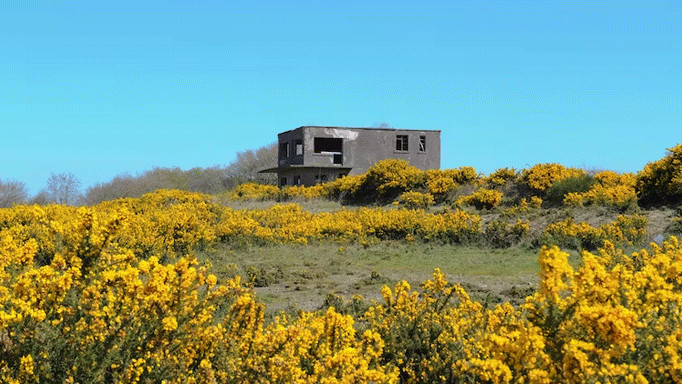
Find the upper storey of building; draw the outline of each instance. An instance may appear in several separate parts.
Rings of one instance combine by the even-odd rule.
[[[339,168],[348,168],[350,174],[359,174],[364,172],[377,161],[389,158],[402,159],[421,169],[440,169],[440,130],[424,130],[373,128],[361,128],[314,126],[303,126],[298,128],[280,133],[278,137],[279,146],[278,169],[290,167]]]

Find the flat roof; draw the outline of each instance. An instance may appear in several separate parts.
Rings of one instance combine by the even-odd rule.
[[[277,135],[279,135],[301,129],[308,128],[333,129],[358,130],[364,130],[387,131],[400,131],[423,132],[441,132],[441,130],[416,129],[392,128],[385,128],[363,127],[352,127],[330,126],[300,126],[300,127],[282,132]]]
[[[278,167],[274,167],[261,170],[256,173],[273,173],[285,170],[298,169],[319,169],[340,170],[351,170],[353,167],[348,167],[326,166],[328,167],[321,166],[317,166],[295,165],[288,165],[290,166]]]

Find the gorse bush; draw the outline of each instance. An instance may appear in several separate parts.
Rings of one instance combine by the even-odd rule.
[[[381,199],[392,200],[402,192],[411,191],[423,185],[425,181],[425,177],[424,172],[413,166],[410,166],[407,161],[394,159],[387,159],[378,162],[365,173],[365,178],[357,193],[363,194],[354,197],[360,199]]]
[[[428,193],[424,193],[413,191],[409,192],[405,192],[400,195],[399,202],[403,205],[408,208],[415,209],[426,209],[434,204],[434,199],[432,195]]]
[[[669,149],[665,157],[657,161],[648,164],[637,174],[636,189],[640,199],[640,203],[645,206],[656,206],[680,204],[682,201],[682,144],[679,144],[674,147]]]
[[[513,168],[500,168],[495,171],[483,180],[484,182],[493,186],[500,186],[504,185],[508,183],[516,183],[519,178],[519,173]]]
[[[533,197],[521,199],[517,205],[508,208],[502,211],[502,214],[506,216],[514,216],[527,213],[533,210],[537,210],[541,208],[543,201],[541,198],[535,196],[531,196]]]
[[[610,239],[622,244],[638,243],[646,236],[644,216],[620,216],[613,222],[597,228],[598,253],[581,252],[581,265],[572,268],[567,254],[556,247],[542,247],[539,257],[541,283],[539,289],[516,308],[507,303],[491,307],[472,300],[461,286],[449,283],[439,269],[417,292],[403,281],[381,290],[383,301],[367,303],[356,297],[349,305],[330,297],[326,310],[264,321],[264,307],[238,277],[218,280],[208,264],[199,264],[191,253],[234,236],[293,242],[325,236],[338,239],[359,236],[386,239],[416,237],[426,240],[461,242],[480,233],[480,218],[461,211],[428,214],[421,210],[363,208],[318,214],[307,213],[295,204],[279,205],[267,210],[237,211],[214,204],[208,195],[161,190],[138,199],[121,199],[86,208],[59,206],[17,206],[0,210],[0,382],[6,383],[244,383],[472,383],[583,383],[587,382],[674,383],[682,376],[682,277],[682,247],[676,238],[628,255],[614,246]],[[499,234],[513,226],[525,231],[522,220],[513,225],[490,225]],[[572,231],[575,223],[558,224],[552,235]],[[252,268],[254,285],[265,274]]]
[[[452,169],[422,171],[403,160],[387,159],[378,162],[362,174],[348,176],[309,187],[299,186],[278,189],[274,186],[251,183],[240,185],[230,191],[229,197],[234,200],[269,200],[280,201],[325,198],[353,204],[384,204],[392,202],[406,192],[428,193],[434,198],[434,204],[470,204],[479,209],[489,209],[497,205],[492,197],[502,192],[505,206],[511,201],[519,201],[534,197],[544,199],[548,206],[602,206],[614,208],[623,213],[637,211],[638,202],[646,206],[677,205],[682,203],[682,168],[681,164],[682,145],[671,148],[665,158],[649,164],[635,176],[629,172],[621,174],[611,171],[602,171],[593,175],[582,170],[553,163],[540,164],[518,171],[512,168],[500,168],[485,177],[479,176],[473,167],[463,167]],[[456,200],[466,193],[471,193],[481,188],[478,198]]]
[[[577,223],[571,218],[558,222],[550,224],[546,227],[542,238],[541,243],[545,245],[556,245],[569,248],[594,250],[602,246],[607,241],[621,245],[640,245],[646,239],[646,227],[649,221],[643,216],[635,214],[630,216],[624,215],[619,215],[615,221],[603,225],[598,228],[592,226],[585,222]]]
[[[478,175],[476,171],[473,167],[464,166],[456,169],[447,169],[443,171],[446,176],[450,177],[458,184],[464,184],[475,183],[478,179]]]
[[[433,196],[435,201],[444,202],[447,198],[451,191],[455,190],[458,184],[457,183],[452,176],[441,170],[428,170],[426,173],[426,184],[428,192]]]
[[[541,287],[517,309],[506,303],[489,309],[471,300],[461,287],[449,284],[440,270],[435,272],[433,279],[424,283],[422,292],[412,291],[408,283],[399,282],[393,290],[386,287],[382,290],[383,303],[369,309],[364,317],[385,341],[383,360],[386,364],[393,363],[398,367],[400,381],[404,383],[465,383],[474,382],[497,383],[582,383],[590,382],[667,383],[677,382],[682,369],[679,358],[682,351],[681,322],[676,313],[682,304],[681,283],[676,271],[682,267],[682,250],[676,238],[669,242],[628,256],[607,241],[598,254],[582,253],[582,264],[575,270],[568,262],[568,254],[555,247],[542,249],[540,253]]]
[[[593,184],[595,184],[595,178],[587,174],[581,174],[583,175],[569,177],[556,181],[546,191],[545,200],[555,205],[561,205],[563,202],[565,197],[570,193],[579,194],[589,191]]]
[[[328,197],[328,193],[326,189],[323,184],[318,184],[311,186],[288,186],[282,189],[281,194],[282,200],[306,200],[324,198]]]
[[[135,382],[201,383],[286,382],[393,382],[395,375],[392,370],[377,363],[382,350],[382,341],[378,335],[369,331],[357,335],[353,319],[329,309],[326,313],[304,314],[293,320],[282,318],[267,326],[263,323],[263,307],[254,300],[253,293],[242,287],[239,277],[219,282],[206,265],[201,266],[191,257],[180,256],[186,252],[170,246],[162,258],[173,260],[163,264],[155,254],[150,256],[123,245],[118,240],[128,239],[128,247],[136,243],[127,232],[134,213],[109,206],[91,209],[54,206],[62,215],[49,214],[38,207],[19,207],[19,215],[4,215],[0,232],[0,356],[0,381],[8,383],[38,382],[43,383],[84,382],[90,383]],[[46,227],[47,237],[41,241],[56,243],[48,264],[36,263],[39,241],[18,231],[27,219],[31,225]],[[189,199],[181,193],[147,197],[144,206],[152,210],[164,202],[183,206]]]
[[[239,185],[230,191],[230,198],[234,200],[278,200],[280,197],[280,189],[274,185],[268,185],[256,183],[245,183]]]
[[[485,243],[486,244],[495,248],[507,248],[520,242],[525,237],[529,235],[530,229],[529,223],[518,219],[513,225],[503,220],[495,220],[488,222],[482,235]]]
[[[496,206],[502,201],[503,193],[499,191],[481,188],[472,193],[471,195],[461,196],[456,202],[457,205],[466,204],[472,205],[478,209],[490,209]]]
[[[636,207],[637,203],[637,197],[635,189],[635,184],[636,180],[634,175],[628,173],[620,174],[610,171],[598,172],[594,177],[594,182],[587,191],[571,191],[565,194],[563,200],[563,204],[571,206],[583,206],[598,205],[623,209]]]
[[[553,163],[546,164],[538,164],[530,168],[522,170],[521,180],[537,194],[542,194],[556,182],[571,177],[576,177],[585,173],[581,170],[573,168],[567,168],[562,165]]]

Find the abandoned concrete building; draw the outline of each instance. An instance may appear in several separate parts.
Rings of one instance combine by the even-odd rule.
[[[314,126],[303,126],[298,128],[280,133],[278,137],[279,148],[278,157],[278,166],[260,171],[262,173],[277,173],[278,186],[297,185],[308,186],[350,175],[355,175],[363,173],[376,162],[387,158],[404,159],[414,166],[423,170],[440,168],[440,130],[419,130],[375,128],[357,128]]]

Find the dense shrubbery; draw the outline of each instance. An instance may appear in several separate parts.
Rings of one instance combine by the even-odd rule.
[[[530,232],[530,226],[528,222],[517,219],[513,225],[503,220],[495,220],[487,223],[485,230],[482,235],[484,240],[484,244],[497,248],[506,248],[514,245],[520,242],[523,238],[528,236]]]
[[[587,174],[580,174],[582,175],[568,177],[554,182],[546,191],[545,200],[555,205],[560,205],[564,202],[564,198],[569,194],[580,194],[589,191],[592,186],[595,182],[594,177]]]
[[[605,224],[597,228],[592,226],[585,222],[575,223],[573,218],[547,225],[541,243],[576,249],[585,249],[594,250],[603,246],[606,241],[621,245],[639,245],[646,239],[646,227],[648,222],[646,217],[636,214],[631,216],[619,215],[615,221],[610,223]]]
[[[637,175],[636,188],[642,205],[649,206],[675,205],[682,203],[682,144],[679,144],[674,147],[669,149],[667,155],[663,158],[657,161],[647,164]]]
[[[484,178],[484,182],[491,185],[495,185],[500,186],[504,185],[508,183],[517,183],[519,178],[519,173],[513,168],[500,168],[489,175],[488,177]]]
[[[491,209],[499,204],[503,197],[503,193],[499,191],[481,188],[470,194],[472,195],[461,196],[456,202],[457,205],[467,204],[472,205],[478,209]]]
[[[542,194],[556,182],[571,177],[575,177],[584,174],[582,170],[574,168],[567,168],[560,164],[548,163],[550,164],[538,164],[522,171],[521,178],[522,182],[528,186],[536,194]]]
[[[424,186],[426,180],[425,173],[417,168],[409,165],[407,161],[395,159],[387,159],[378,162],[361,175],[345,177],[326,184],[329,196],[353,202],[390,202],[404,192],[413,191]]]
[[[678,145],[663,159],[649,164],[637,176],[627,173],[621,174],[611,171],[603,171],[592,175],[580,169],[565,167],[559,164],[538,164],[520,172],[507,168],[498,169],[487,177],[479,177],[473,167],[454,169],[422,171],[402,160],[390,159],[379,161],[364,174],[353,175],[310,187],[286,187],[278,191],[274,186],[249,183],[234,188],[229,195],[233,200],[273,200],[280,201],[325,198],[356,204],[383,204],[398,200],[403,193],[418,193],[431,195],[435,204],[466,204],[479,209],[490,209],[500,206],[507,210],[513,209],[513,202],[527,201],[532,198],[545,200],[548,206],[603,206],[617,209],[621,212],[636,211],[639,192],[640,202],[646,205],[679,204],[682,200],[682,169],[680,157],[682,145]],[[422,204],[407,204],[413,206],[429,206]]]
[[[428,193],[424,193],[413,191],[405,192],[400,195],[399,202],[403,205],[408,208],[415,209],[426,209],[434,204],[434,199],[432,195]]]
[[[274,185],[270,185],[255,183],[245,183],[239,185],[230,191],[230,199],[235,200],[256,200],[260,201],[265,200],[277,200],[280,198],[281,194],[280,188]]]
[[[636,244],[644,238],[646,221],[642,216],[619,216],[615,222],[595,228],[567,221],[548,227],[547,234],[588,239],[583,248],[599,248],[599,253],[581,252],[582,264],[574,270],[567,260],[568,255],[553,247],[540,250],[541,288],[516,309],[509,304],[488,307],[472,300],[460,286],[449,284],[440,270],[415,293],[405,281],[382,289],[383,302],[373,304],[358,318],[340,314],[332,306],[324,312],[300,312],[296,318],[280,317],[266,325],[263,307],[237,277],[220,281],[210,272],[210,265],[199,265],[192,256],[193,250],[210,247],[218,241],[257,243],[391,239],[461,242],[481,236],[480,217],[459,211],[428,214],[421,210],[366,208],[312,214],[291,203],[262,210],[237,211],[217,204],[207,195],[174,191],[160,191],[138,198],[121,199],[86,208],[59,206],[18,206],[0,210],[0,366],[0,381],[9,383],[120,382],[212,383],[271,382],[381,383],[484,382],[499,383],[676,382],[682,374],[682,321],[679,314],[682,303],[682,248],[676,238],[628,256],[611,244]],[[528,224],[517,220],[516,224],[489,223],[484,233],[501,246],[526,235]],[[359,313],[358,305],[335,301],[345,311]]]
[[[587,191],[569,191],[564,196],[563,203],[570,206],[585,206],[598,205],[611,207],[615,207],[621,209],[634,208],[637,204],[637,197],[635,189],[635,184],[636,180],[634,175],[628,173],[620,174],[610,171],[598,172],[594,177],[594,182]]]

